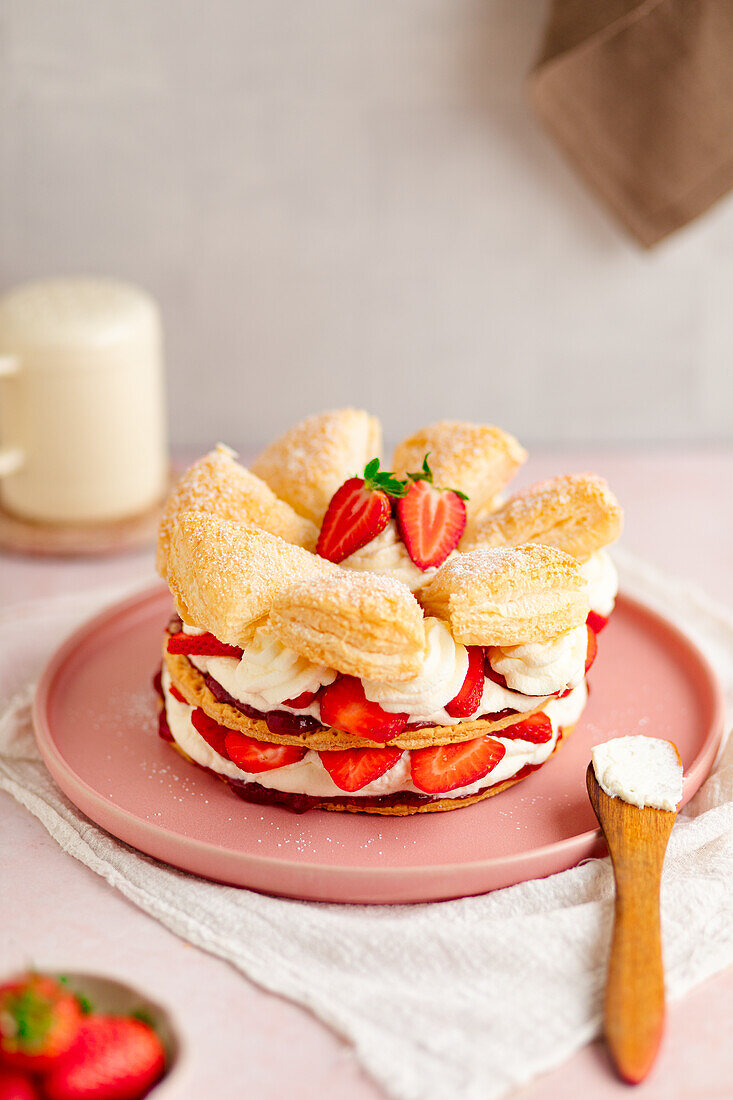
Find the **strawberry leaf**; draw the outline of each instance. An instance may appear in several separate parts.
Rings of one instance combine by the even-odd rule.
[[[365,466],[363,475],[366,490],[379,490],[390,496],[399,498],[405,495],[408,489],[408,483],[397,478],[393,471],[380,470],[380,459],[374,458]]]
[[[427,482],[432,485],[433,483],[433,474],[428,462],[428,459],[431,452],[427,452],[424,457],[421,471],[413,472],[406,475],[411,482],[416,482],[422,480]],[[456,488],[448,489],[436,487],[440,492],[447,491],[452,492],[465,502],[469,500],[469,496]]]

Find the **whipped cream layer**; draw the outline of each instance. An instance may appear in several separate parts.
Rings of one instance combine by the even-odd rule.
[[[438,571],[435,567],[422,571],[413,563],[399,534],[396,523],[392,518],[383,531],[358,551],[343,560],[340,564],[344,567],[360,571],[367,571],[389,576],[402,582],[413,592],[426,582]]]
[[[489,663],[496,672],[503,676],[509,688],[526,695],[547,696],[579,684],[584,678],[588,639],[586,626],[582,625],[546,643],[529,643],[508,647],[489,647],[487,651]]]
[[[171,735],[176,743],[194,762],[224,776],[283,792],[314,797],[339,797],[343,798],[376,797],[405,792],[426,794],[412,783],[409,751],[404,751],[395,765],[384,774],[355,792],[345,792],[336,785],[315,751],[309,750],[302,760],[284,767],[256,773],[247,773],[214,750],[195,729],[191,720],[193,708],[173,697],[170,692],[170,676],[164,667],[162,677],[165,710]],[[577,722],[588,698],[584,681],[563,699],[550,700],[544,709],[552,723],[553,735],[550,741],[540,744],[490,735],[505,747],[505,755],[492,771],[475,783],[445,793],[452,798],[466,797],[509,779],[527,765],[541,765],[551,755],[561,730]]]
[[[618,591],[618,576],[616,568],[608,553],[602,549],[593,554],[584,562],[579,565],[580,571],[587,583],[587,587],[590,609],[605,618],[609,617],[615,605],[615,601]]]

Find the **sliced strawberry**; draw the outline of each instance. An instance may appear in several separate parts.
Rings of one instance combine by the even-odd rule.
[[[16,1070],[4,1069],[0,1066],[0,1100],[40,1100],[40,1093],[33,1082],[32,1078]]]
[[[496,736],[514,740],[524,740],[536,744],[548,743],[552,738],[553,734],[551,719],[545,714],[538,712],[496,732]]]
[[[585,664],[585,670],[586,676],[595,660],[597,653],[597,643],[596,636],[592,628],[589,626],[587,627],[588,639],[587,654]]]
[[[167,645],[168,652],[172,654],[180,654],[200,656],[229,657],[242,658],[243,650],[239,647],[222,643],[211,634],[191,635],[181,632],[169,637]]]
[[[258,773],[276,769],[301,761],[308,750],[297,746],[275,744],[256,740],[239,732],[229,731],[226,737],[226,753],[236,766],[248,773]]]
[[[342,790],[349,792],[355,792],[380,777],[396,764],[402,755],[402,749],[355,749],[351,750],[327,751],[319,753],[321,761],[336,785]]]
[[[45,1072],[75,1043],[82,1021],[82,1014],[78,1000],[64,985],[52,977],[31,973],[12,980],[0,987],[0,1062],[19,1071]]]
[[[412,780],[415,786],[428,793],[443,793],[472,784],[487,775],[505,755],[505,746],[487,735],[470,740],[442,746],[435,746],[411,751],[410,758]]]
[[[169,688],[169,692],[172,697],[178,701],[182,703],[187,703],[186,698],[174,684],[170,684]]]
[[[306,691],[291,699],[284,700],[282,704],[295,709],[304,709],[310,705],[315,700],[319,693],[320,688],[315,691],[311,692]]]
[[[321,717],[323,724],[350,734],[367,739],[385,742],[391,741],[401,732],[408,720],[407,713],[390,713],[382,709],[378,704],[367,699],[360,680],[350,676],[340,676],[326,688],[321,698]]]
[[[464,501],[456,491],[447,489],[441,490],[432,485],[428,479],[414,480],[407,493],[397,504],[397,522],[402,539],[413,563],[423,570],[441,565],[458,544],[466,525],[466,507]]]
[[[49,1100],[139,1100],[164,1073],[166,1057],[162,1044],[154,1030],[146,1023],[130,1017],[92,1015],[85,1018],[77,1042],[45,1080],[44,1091]]]
[[[480,704],[483,691],[484,679],[484,650],[478,646],[469,646],[467,650],[468,654],[468,669],[462,686],[455,698],[445,705],[445,710],[452,717],[465,718],[475,713]]]
[[[225,745],[226,735],[232,731],[211,718],[200,708],[195,708],[191,715],[191,721],[194,727],[204,739],[216,752],[225,757],[227,753]]]
[[[391,516],[391,506],[388,498],[383,492],[367,489],[362,478],[350,478],[338,489],[331,500],[324,518],[316,547],[316,553],[327,560],[338,563],[368,544],[385,529]]]
[[[608,623],[609,618],[603,616],[598,613],[591,610],[588,615],[587,620],[587,624],[596,635],[600,633]]]
[[[487,651],[485,657],[484,670],[485,676],[498,685],[508,690],[512,690],[509,689],[504,676],[494,670],[489,661],[488,653]]]

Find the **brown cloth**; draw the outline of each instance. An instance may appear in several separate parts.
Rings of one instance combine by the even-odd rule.
[[[537,113],[577,167],[641,244],[649,247],[696,217],[733,187],[733,0],[553,0],[541,56],[530,78],[530,95]]]

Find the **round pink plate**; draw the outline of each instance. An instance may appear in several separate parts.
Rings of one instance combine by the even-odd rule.
[[[59,787],[88,817],[121,840],[154,857],[201,876],[270,893],[312,900],[373,903],[419,902],[476,894],[562,870],[603,850],[585,788],[585,773],[592,745],[611,737],[641,733],[675,741],[685,766],[685,801],[697,790],[713,762],[722,732],[722,700],[714,675],[702,655],[677,629],[636,602],[621,596],[610,624],[600,637],[598,658],[590,676],[592,697],[573,735],[544,768],[497,796],[458,811],[397,817],[312,811],[302,815],[241,801],[220,781],[184,760],[157,736],[156,703],[150,680],[160,661],[163,628],[172,609],[168,591],[158,587],[116,605],[81,628],[60,648],[45,670],[36,696],[34,718],[39,749]]]

